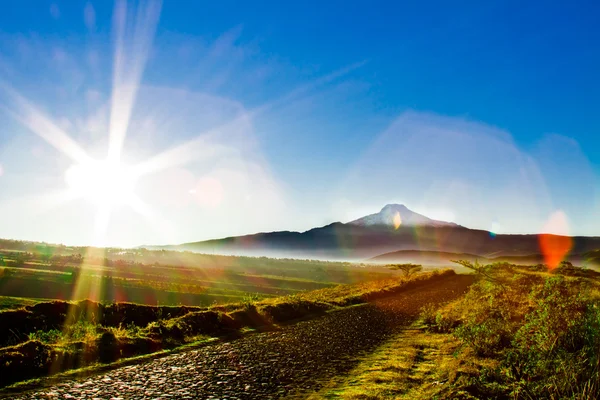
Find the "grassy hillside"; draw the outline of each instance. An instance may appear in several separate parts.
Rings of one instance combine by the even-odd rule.
[[[0,296],[26,299],[91,300],[103,302],[129,302],[158,305],[182,305],[205,306],[241,301],[247,296],[263,298],[286,295],[343,284],[361,282],[391,276],[390,271],[380,268],[359,268],[348,263],[337,263],[307,260],[278,259],[222,256],[158,251],[110,249],[75,249],[44,245],[24,247],[27,251],[12,243],[12,249],[0,250]],[[0,304],[7,305],[11,300],[0,298]]]
[[[40,303],[20,309],[0,311],[0,385],[6,385],[20,380],[99,363],[105,363],[137,355],[150,353],[208,339],[209,337],[244,333],[247,329],[272,327],[277,324],[326,312],[333,309],[361,303],[421,285],[454,274],[453,270],[446,270],[350,285],[343,285],[294,295],[256,301],[249,299],[243,302],[205,308],[199,307],[178,307],[138,305],[129,303],[104,304],[90,301],[67,302],[57,301]]]
[[[543,266],[527,267],[502,264],[480,266],[467,263],[465,265],[474,267],[479,278],[464,297],[439,309],[427,307],[423,313],[420,323],[396,337],[376,352],[367,356],[360,365],[341,382],[336,382],[314,398],[375,399],[589,399],[600,398],[600,274],[564,263],[557,269],[549,271]]]

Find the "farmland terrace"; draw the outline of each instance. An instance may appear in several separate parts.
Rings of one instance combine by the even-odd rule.
[[[61,398],[201,398],[278,398],[288,395],[300,395],[319,390],[326,380],[349,371],[358,363],[361,357],[373,351],[393,335],[410,325],[418,316],[422,307],[427,304],[439,304],[461,297],[473,280],[473,276],[445,273],[435,279],[423,282],[417,287],[410,287],[383,298],[377,297],[365,304],[340,308],[312,319],[278,326],[271,331],[242,335],[239,339],[206,345],[200,348],[78,379],[64,380],[43,386],[20,386],[3,394],[8,397],[18,399]]]

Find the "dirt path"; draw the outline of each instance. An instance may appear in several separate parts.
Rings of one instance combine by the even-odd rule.
[[[215,399],[273,399],[290,395],[301,396],[320,390],[322,381],[348,372],[356,365],[358,357],[374,350],[392,335],[413,322],[423,305],[434,302],[444,302],[462,295],[472,280],[471,276],[458,275],[388,298],[379,300],[367,305],[348,308],[308,321],[299,322],[278,331],[249,335],[230,342],[210,345],[200,349],[173,355],[132,366],[125,367],[83,380],[71,380],[43,390],[11,396],[16,399],[69,399],[136,399],[140,398]]]
[[[417,323],[408,328],[403,328],[401,332],[389,338],[386,343],[380,346],[373,352],[363,357],[355,368],[347,373],[336,377],[325,383],[322,391],[309,395],[308,400],[337,399],[368,399],[427,400],[437,398],[453,398],[448,395],[448,381],[453,381],[457,374],[465,373],[468,368],[455,354],[461,342],[451,334],[433,334],[423,329]]]

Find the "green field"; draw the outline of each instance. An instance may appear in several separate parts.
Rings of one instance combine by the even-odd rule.
[[[34,305],[40,302],[49,301],[53,299],[44,299],[30,298],[20,297],[0,296],[0,311],[2,310],[15,309]]]
[[[0,240],[0,296],[5,298],[0,307],[7,308],[31,304],[36,299],[79,300],[88,299],[101,302],[128,302],[156,305],[178,305],[205,306],[242,301],[246,298],[265,298],[299,293],[303,291],[321,289],[339,284],[356,283],[379,279],[389,276],[393,273],[385,268],[359,266],[348,263],[302,260],[206,255],[186,252],[110,249],[76,248]],[[11,298],[24,298],[21,302]]]
[[[272,324],[365,300],[361,296],[371,293],[384,293],[404,284],[401,273],[384,268],[323,261],[223,256],[167,251],[79,248],[0,240],[0,343],[0,363],[3,370],[0,385],[48,373],[48,365],[63,370],[149,353],[203,340],[209,335]]]
[[[454,271],[446,270],[420,274],[409,277],[396,277],[346,285],[339,285],[292,295],[263,299],[246,297],[242,301],[209,307],[171,306],[157,306],[127,303],[100,303],[87,300],[42,302],[22,308],[0,311],[0,387],[21,380],[72,369],[109,362],[208,340],[212,337],[243,334],[246,330],[259,329],[278,329],[277,325],[298,319],[322,314],[329,311],[366,302],[374,299],[454,275]]]

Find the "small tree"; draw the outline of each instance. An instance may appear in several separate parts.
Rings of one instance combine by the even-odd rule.
[[[400,270],[403,272],[404,276],[410,276],[414,274],[415,273],[422,271],[423,268],[422,265],[415,264],[409,263],[406,263],[402,264],[391,264],[387,266],[389,269],[394,270]]]
[[[480,264],[478,260],[473,263],[469,261],[465,260],[451,260],[451,262],[458,264],[464,267],[474,271],[478,276],[482,277],[490,282],[497,284],[505,290],[507,282],[499,276],[493,274],[493,267],[499,264],[492,264],[486,265]]]

